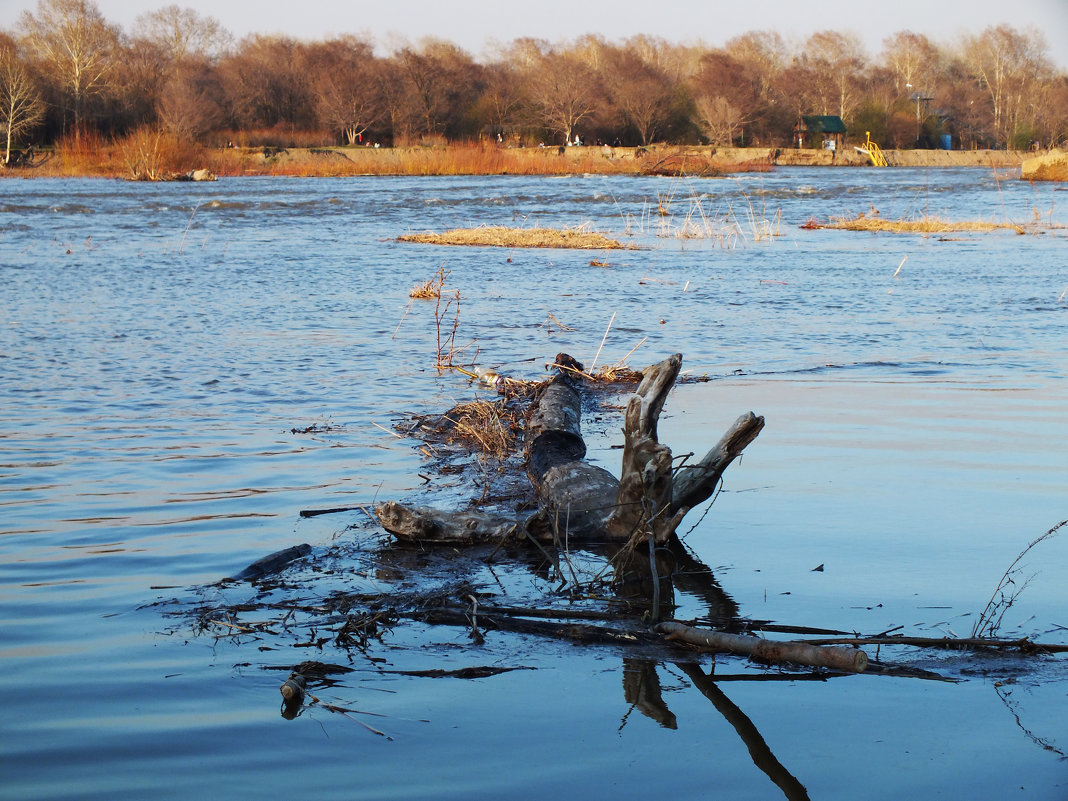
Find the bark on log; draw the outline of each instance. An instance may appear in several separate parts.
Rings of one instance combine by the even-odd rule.
[[[590,541],[605,539],[606,524],[612,515],[617,501],[619,481],[608,471],[584,460],[586,449],[580,429],[581,397],[565,375],[557,375],[546,388],[539,399],[528,429],[527,472],[538,498],[543,518],[550,528],[549,539],[554,529],[562,540],[568,537]]]
[[[375,512],[384,529],[404,541],[426,543],[474,544],[505,541],[524,538],[524,523],[501,516],[472,512],[448,512],[429,507],[411,507],[391,501],[375,505]]]
[[[665,635],[670,639],[682,641],[700,647],[754,657],[769,662],[791,662],[797,664],[818,667],[825,667],[846,672],[860,673],[866,669],[868,661],[867,653],[859,649],[831,646],[818,646],[803,642],[787,642],[767,640],[755,637],[694,628],[677,622],[664,622],[654,626],[654,631]]]
[[[608,524],[608,532],[616,539],[644,538],[643,534],[651,534],[656,543],[668,542],[686,511],[679,513],[671,508],[673,479],[671,449],[657,441],[657,428],[659,416],[681,368],[682,354],[675,354],[645,371],[640,385],[628,403],[625,418],[625,440],[620,481],[615,509]]]
[[[696,465],[683,465],[675,476],[673,487],[672,508],[673,512],[690,509],[708,499],[715,491],[725,469],[758,435],[764,426],[764,418],[749,412],[740,416],[711,450]]]

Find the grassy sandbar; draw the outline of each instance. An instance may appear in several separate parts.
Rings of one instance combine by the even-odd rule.
[[[1021,234],[1027,233],[1022,225],[1010,222],[1002,223],[987,221],[947,221],[940,218],[927,216],[916,219],[888,219],[862,214],[852,218],[832,217],[825,223],[811,220],[801,227],[812,229],[827,229],[874,232],[909,233],[929,233],[984,232],[1005,229]]]
[[[398,241],[432,244],[462,246],[486,246],[510,248],[556,248],[601,250],[622,249],[634,249],[634,246],[626,245],[601,233],[578,227],[561,229],[547,228],[514,228],[502,226],[482,226],[474,228],[453,229],[438,233],[414,233],[400,236]]]

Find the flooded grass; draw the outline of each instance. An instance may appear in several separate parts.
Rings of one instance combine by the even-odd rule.
[[[808,221],[801,227],[814,230],[823,229],[874,232],[907,233],[925,233],[986,232],[1001,230],[1009,230],[1019,234],[1040,232],[1037,228],[1009,222],[1000,223],[989,221],[949,221],[934,217],[925,217],[917,219],[906,219],[890,220],[861,213],[852,218],[838,217],[822,223],[813,219]]]
[[[482,226],[475,228],[453,229],[438,233],[404,234],[397,241],[454,246],[485,246],[507,248],[556,248],[598,250],[632,249],[636,246],[624,244],[599,232],[592,231],[587,225],[561,229],[545,228],[514,228],[502,226]]]

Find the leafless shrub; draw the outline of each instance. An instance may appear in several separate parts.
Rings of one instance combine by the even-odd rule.
[[[994,639],[1006,614],[1029,584],[1035,574],[1021,578],[1021,572],[1024,567],[1021,562],[1026,555],[1039,544],[1053,537],[1063,527],[1068,524],[1068,519],[1059,523],[1027,545],[1006,570],[986,606],[976,621],[972,631],[972,638],[988,637]]]

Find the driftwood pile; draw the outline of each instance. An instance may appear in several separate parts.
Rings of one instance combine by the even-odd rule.
[[[523,430],[525,471],[534,503],[520,502],[510,514],[472,509],[453,511],[388,501],[374,507],[379,524],[396,538],[399,548],[385,548],[374,559],[389,561],[406,552],[425,555],[427,545],[469,545],[473,560],[491,563],[502,546],[521,561],[538,549],[563,577],[560,562],[577,548],[611,564],[612,580],[573,581],[569,597],[560,596],[567,579],[553,592],[563,603],[516,606],[465,581],[432,593],[335,593],[323,603],[269,603],[280,614],[284,631],[309,630],[307,645],[335,641],[341,648],[364,648],[387,627],[405,619],[468,628],[475,644],[489,631],[507,631],[586,644],[623,646],[629,656],[668,662],[687,662],[695,651],[735,653],[763,663],[791,663],[843,673],[872,672],[937,679],[944,677],[906,666],[880,664],[859,648],[897,645],[951,649],[1011,650],[1027,654],[1064,653],[1067,646],[979,637],[968,639],[903,637],[890,631],[865,638],[853,632],[782,625],[744,618],[708,568],[687,549],[675,532],[688,512],[715,494],[724,471],[761,432],[765,420],[751,412],[742,414],[703,458],[691,464],[689,455],[678,457],[658,439],[657,422],[682,366],[678,353],[644,370],[625,408],[620,478],[588,461],[581,429],[583,399],[595,396],[581,383],[588,378],[574,359],[559,353],[555,378],[520,397],[531,406]],[[197,609],[203,630],[221,627],[234,636],[255,636],[271,622],[250,623],[238,617],[258,605],[241,604]],[[250,581],[269,593],[274,575],[313,549],[301,544],[260,560],[227,582]],[[707,613],[694,620],[674,621],[676,590],[700,600]],[[364,507],[305,510],[304,517]],[[1044,535],[1052,536],[1066,521]]]
[[[374,507],[382,526],[402,541],[424,543],[494,543],[531,538],[544,542],[605,543],[634,543],[648,539],[659,546],[669,541],[687,512],[713,495],[725,469],[761,431],[765,421],[751,412],[742,415],[698,463],[675,465],[670,448],[657,440],[657,423],[665,401],[679,374],[682,358],[678,353],[646,369],[625,411],[622,467],[620,478],[585,460],[586,446],[581,433],[581,396],[573,377],[579,371],[566,367],[577,362],[561,353],[556,362],[563,366],[537,397],[527,429],[527,473],[538,499],[538,511],[524,518],[408,506],[392,501]]]
[[[402,542],[425,544],[499,544],[527,540],[587,546],[617,545],[617,569],[622,575],[643,569],[642,560],[633,558],[638,547],[647,543],[649,557],[643,568],[651,574],[651,621],[656,624],[662,604],[662,588],[672,582],[664,561],[675,564],[687,558],[675,532],[688,511],[713,496],[725,470],[760,433],[765,419],[750,412],[741,415],[708,453],[694,464],[676,463],[670,448],[658,440],[657,424],[666,400],[679,375],[683,357],[677,353],[643,371],[640,382],[626,406],[620,478],[586,460],[586,446],[581,433],[582,396],[578,385],[583,367],[567,354],[556,356],[558,372],[536,397],[526,430],[526,471],[537,498],[537,511],[522,517],[471,511],[449,511],[388,501],[374,507],[382,526]],[[848,672],[862,672],[868,664],[866,653],[854,648],[813,646],[800,642],[774,642],[750,635],[701,629],[670,621],[657,624],[647,635],[657,642],[674,641],[700,648],[742,654],[765,661],[790,662]],[[549,636],[566,636],[594,641],[643,642],[642,635],[579,624],[536,624],[525,621]],[[732,606],[703,564],[688,573],[704,578],[702,594],[719,611]],[[462,625],[468,618],[466,610],[437,609],[425,620]]]

